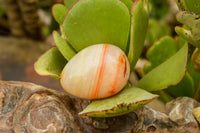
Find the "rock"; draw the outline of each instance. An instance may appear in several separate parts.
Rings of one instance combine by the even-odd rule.
[[[176,123],[177,127],[178,128],[183,132],[193,132],[198,133],[200,132],[198,123],[195,119],[192,113],[193,108],[200,106],[200,103],[191,98],[185,97],[180,97],[170,102],[166,105],[166,112],[168,113],[169,119]]]
[[[172,132],[172,127],[176,126],[175,125],[169,118],[165,113],[163,113],[156,111],[152,109],[147,106],[144,106],[144,107],[136,111],[137,116],[139,116],[139,121],[138,119],[137,125],[139,124],[140,126],[135,126],[134,130],[132,131],[141,133],[140,132],[144,133],[149,132]]]
[[[167,109],[165,113],[160,112],[146,106],[128,114],[122,116],[107,118],[98,118],[84,117],[78,116],[78,113],[84,109],[90,102],[90,101],[74,98],[69,96],[65,93],[58,91],[46,88],[42,86],[31,83],[25,82],[4,81],[0,81],[0,133],[25,133],[29,132],[34,133],[48,133],[46,132],[55,133],[134,133],[148,133],[146,132],[155,133],[199,133],[199,127],[196,120],[192,115],[192,109],[200,104],[190,98],[182,97],[184,98],[178,98],[167,105]],[[180,117],[178,113],[173,113],[177,111],[180,113]]]
[[[192,125],[198,126],[197,122],[194,117],[192,113],[193,108],[198,107],[200,104],[198,102],[191,98],[185,97],[181,97],[177,98],[178,99],[171,101],[173,102],[169,102],[166,106],[166,110],[168,113],[170,119],[175,122],[179,125],[185,125],[193,123],[192,124]]]
[[[35,84],[23,82],[16,82],[12,81],[8,82],[0,81],[0,132],[14,132],[18,133],[27,132],[35,132],[40,133],[44,132],[59,133],[101,133],[102,131],[110,133],[111,132],[125,131],[132,128],[133,124],[137,119],[136,113],[131,113],[124,116],[109,118],[99,118],[81,117],[77,115],[81,111],[88,105],[89,101],[79,99],[70,97],[65,93],[46,88]]]
[[[71,131],[75,132],[79,130],[78,128],[75,128],[74,120],[71,113],[67,109],[65,105],[61,100],[62,94],[59,94],[60,98],[57,97],[57,93],[55,91],[46,89],[46,88],[29,83],[9,82],[10,83],[0,82],[0,111],[1,109],[0,116],[0,131],[11,132],[13,131],[17,133],[28,132],[64,132]],[[69,97],[63,97],[62,101],[63,100],[70,101]]]
[[[194,108],[192,112],[193,112],[193,114],[200,124],[200,107],[196,107],[198,108]]]
[[[198,102],[191,98],[185,97],[180,97],[170,102],[166,105],[166,113],[162,113],[154,110],[146,106],[136,111],[135,111],[139,119],[137,123],[138,126],[135,126],[134,131],[135,132],[142,132],[147,133],[145,132],[166,133],[200,133],[198,122],[195,119],[192,113],[193,108],[194,108],[200,105]]]

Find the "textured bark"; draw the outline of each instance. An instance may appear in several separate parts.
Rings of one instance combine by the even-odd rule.
[[[24,26],[25,30],[29,37],[31,37],[35,39],[40,39],[42,38],[41,29],[41,23],[39,19],[38,10],[38,0],[17,0],[19,8],[20,8],[21,14],[24,24]]]
[[[4,0],[6,7],[7,10],[6,10],[9,26],[10,32],[11,30],[12,35],[20,37],[29,37],[33,39],[39,40],[43,39],[42,32],[42,25],[44,25],[40,19],[39,16],[38,12],[39,6],[38,6],[40,2],[44,1],[49,2],[48,0]],[[63,3],[63,0],[50,0],[51,4],[58,3]],[[8,26],[6,25],[5,24],[5,20],[0,20],[0,24],[5,25],[3,26]]]
[[[13,35],[23,37],[30,37],[34,39],[42,39],[42,35],[41,26],[42,26],[41,22],[39,18],[38,11],[38,0],[5,0],[5,4],[6,4],[8,20],[11,32]]]
[[[81,117],[77,115],[83,108],[85,108],[89,101],[83,100],[76,98],[69,97],[66,93],[60,92],[40,86],[35,84],[22,82],[11,82],[0,81],[0,132],[15,133],[27,133],[34,132],[43,133],[41,132],[50,133],[116,133],[120,132],[125,133],[161,132],[188,133],[193,132],[200,133],[197,121],[194,118],[192,114],[192,108],[199,106],[199,103],[187,97],[179,98],[171,102],[167,106],[166,114],[164,113],[158,112],[146,106],[126,115],[121,116],[117,117],[107,118],[99,118]]]
[[[15,0],[5,0],[4,3],[5,1],[7,11],[7,15],[10,28],[12,34],[16,36],[25,36],[25,31],[23,27],[23,22],[19,7],[18,6],[17,1]]]

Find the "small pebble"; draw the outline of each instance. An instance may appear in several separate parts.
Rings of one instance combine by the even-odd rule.
[[[200,107],[196,107],[198,108],[194,108],[192,112],[193,112],[193,114],[199,123],[200,123]]]

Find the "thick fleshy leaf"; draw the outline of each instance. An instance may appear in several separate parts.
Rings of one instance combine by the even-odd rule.
[[[53,76],[51,77],[59,78],[62,70],[63,70],[63,69],[67,62],[65,58],[64,58],[56,47],[54,47],[50,49],[40,57],[39,58],[34,65],[34,67],[37,73],[41,75],[48,76]]]
[[[179,47],[184,45],[186,42],[181,40],[179,36],[179,38],[176,38],[176,41],[172,38],[168,36],[162,38],[158,41],[148,50],[147,55],[148,58],[150,62],[150,64],[146,65],[145,68],[145,72],[147,73],[165,61],[172,56],[177,52]],[[187,72],[185,76],[181,82],[174,86],[167,88],[166,91],[167,92],[172,96],[176,97],[181,96],[187,96],[192,97],[193,94],[195,89],[194,88],[194,80],[193,76],[189,75],[191,74]],[[163,56],[158,56],[161,55]],[[190,70],[192,70],[191,68]],[[183,42],[180,42],[181,41]]]
[[[148,42],[147,42],[150,47],[155,41],[156,41],[160,38],[167,35],[171,35],[171,30],[168,24],[160,22],[160,21],[153,19],[149,19],[149,24],[146,38]]]
[[[179,49],[183,46],[185,46],[183,45],[187,43],[187,41],[180,36],[176,36],[174,39]]]
[[[89,105],[83,111],[78,114],[82,116],[101,117],[110,117],[122,115],[133,111],[148,103],[154,99],[158,97],[158,95],[152,94],[142,89],[135,87],[126,87],[118,94],[112,97],[106,99],[98,100],[94,101]]]
[[[183,11],[179,11],[176,16],[176,19],[180,22],[186,25],[188,27],[193,29],[191,29],[192,33],[192,34],[196,35],[200,35],[200,30],[199,32],[200,24],[200,15],[194,13]]]
[[[148,14],[144,6],[144,4],[143,0],[137,0],[134,4],[132,8],[131,19],[130,39],[130,41],[128,57],[130,63],[131,69],[132,71],[137,61],[141,54],[144,44],[144,42],[147,30],[148,24]]]
[[[76,53],[73,49],[67,42],[67,41],[60,36],[58,32],[54,31],[53,33],[53,37],[57,47],[63,56],[69,61]]]
[[[199,62],[200,56],[200,52],[199,48],[196,48],[194,52],[193,53],[192,57],[188,65],[188,71],[193,79],[194,84],[194,88],[193,90],[195,91],[193,95],[194,98],[200,94],[199,84],[200,78],[200,60]]]
[[[196,47],[200,47],[200,29],[199,31],[200,27],[200,15],[194,13],[183,11],[181,11],[177,13],[176,18],[178,21],[184,24],[188,27],[189,27],[190,30],[187,30],[182,28],[176,27],[176,29],[175,29],[178,35],[182,36],[185,39]]]
[[[187,11],[192,12],[199,14],[200,14],[200,1],[198,0],[176,0],[177,4],[179,8],[179,9]]]
[[[64,5],[60,4],[54,4],[52,8],[52,13],[55,20],[61,25],[63,22],[66,15],[68,11],[68,10]]]
[[[198,86],[200,78],[200,73],[196,71],[192,62],[192,59],[190,59],[187,67],[187,70],[191,76],[193,80],[194,84],[194,90],[196,90]]]
[[[147,55],[148,58],[150,62],[150,64],[146,65],[145,68],[145,72],[147,73],[154,68],[165,61],[170,57],[174,55],[178,50],[178,49],[186,43],[186,41],[179,37],[177,37],[175,41],[173,38],[167,36],[162,38],[158,41],[148,50]],[[168,88],[165,91],[169,93],[170,95],[175,97],[182,96],[187,96],[192,97],[193,94],[195,90],[197,87],[196,83],[197,85],[198,79],[199,79],[197,74],[192,67],[191,61],[188,65],[187,69],[188,71],[182,81],[176,85]],[[158,56],[161,55],[163,56]],[[197,78],[197,83],[196,81]]]
[[[78,0],[64,0],[64,3],[68,10],[70,10],[76,2],[80,1]]]
[[[119,0],[121,1],[127,6],[130,12],[131,15],[132,5],[133,7],[133,1],[131,0]]]
[[[159,65],[165,61],[170,57],[174,55],[178,50],[178,47],[175,41],[172,37],[168,36],[166,36],[162,38],[158,41],[153,44],[150,48],[147,53],[147,58],[149,59],[150,63],[151,64],[146,65],[145,68],[145,73],[147,73],[157,66]]]
[[[175,85],[182,80],[183,76],[185,75],[187,62],[188,54],[188,46],[186,43],[176,54],[171,57],[166,61],[155,68],[146,75],[140,80],[136,86],[144,89],[148,91],[156,91],[164,89],[170,86]]]
[[[175,29],[176,33],[180,36],[186,40],[191,44],[192,44],[196,47],[198,47],[198,43],[197,45],[193,38],[193,36],[190,30],[188,30],[178,26],[176,26]]]
[[[167,89],[165,90],[168,92],[172,95],[176,97],[183,96],[193,97],[195,94],[196,93],[200,93],[197,90],[199,82],[200,77],[200,73],[196,72],[192,63],[192,59],[190,59],[188,64],[187,67],[187,71],[185,76],[181,82],[175,86],[170,87]]]
[[[194,83],[192,78],[190,74],[189,75],[188,71],[180,83],[175,86],[172,86],[166,89],[166,93],[167,92],[171,95],[175,97],[185,96],[192,97],[194,93],[195,89],[194,91]]]
[[[84,48],[91,45],[105,43],[116,45],[125,51],[125,50],[127,46],[129,31],[130,25],[130,15],[128,9],[125,4],[118,0],[82,0],[78,2],[77,2],[68,13],[64,21],[64,31],[68,41],[76,51],[79,51]]]

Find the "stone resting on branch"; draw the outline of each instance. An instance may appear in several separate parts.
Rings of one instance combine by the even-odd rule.
[[[192,99],[186,97],[182,97],[178,98],[167,104],[165,113],[158,112],[152,109],[147,106],[145,106],[135,111],[123,116],[106,118],[98,118],[84,117],[78,116],[78,113],[83,110],[89,102],[89,101],[82,100],[77,98],[70,98],[67,94],[50,89],[31,83],[20,82],[12,81],[0,81],[0,132],[11,133],[37,133],[80,133],[102,133],[100,132],[109,133],[115,133],[119,132],[126,133],[158,132],[164,132],[185,133],[191,132],[196,133],[200,132],[198,123],[195,119],[192,113],[192,109],[200,105],[200,104]]]

